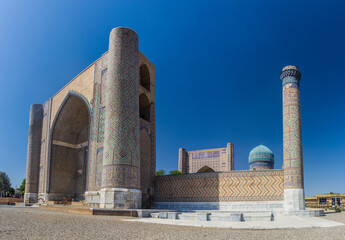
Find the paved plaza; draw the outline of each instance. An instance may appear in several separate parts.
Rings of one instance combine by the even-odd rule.
[[[133,218],[118,217],[112,216],[99,216],[79,215],[50,211],[37,208],[31,208],[0,206],[0,239],[105,239],[204,239],[306,239],[345,239],[345,225],[336,227],[311,228],[293,229],[269,230],[238,230],[218,228],[194,227],[169,225],[148,223],[123,221],[133,219]],[[340,222],[345,224],[345,213],[327,213],[322,219]]]

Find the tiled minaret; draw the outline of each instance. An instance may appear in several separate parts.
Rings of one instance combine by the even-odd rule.
[[[302,144],[300,98],[300,93],[299,86],[301,75],[298,68],[290,65],[283,68],[282,73],[279,75],[282,81],[283,93],[283,130],[284,162],[283,166],[284,172],[284,210],[305,210],[304,193],[303,160]]]
[[[105,98],[105,119],[103,165],[102,174],[102,187],[100,197],[100,208],[141,208],[140,173],[140,159],[139,118],[139,61],[138,36],[136,32],[130,29],[122,27],[118,27],[113,29],[110,34],[108,58],[108,65]]]
[[[41,145],[42,126],[43,116],[43,104],[32,104],[30,110],[29,130],[28,143],[27,161],[26,176],[26,181],[25,190],[24,201],[26,205],[30,205],[32,203],[36,203],[38,196],[39,172]]]

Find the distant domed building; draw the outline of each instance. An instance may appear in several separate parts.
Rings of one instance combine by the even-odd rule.
[[[251,150],[251,151],[249,155],[249,169],[252,170],[272,169],[274,169],[274,155],[272,151],[270,149],[263,145],[260,145]]]

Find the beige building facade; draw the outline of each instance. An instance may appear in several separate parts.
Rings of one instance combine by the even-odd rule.
[[[182,148],[179,149],[179,155],[178,170],[183,173],[194,173],[209,172],[230,171],[234,170],[234,147],[233,143],[228,143],[225,148],[219,148],[199,150],[190,151],[186,151],[186,149]]]
[[[313,197],[306,197],[305,199],[305,203],[306,207],[316,207],[320,208],[335,207],[344,207],[345,203],[345,194],[333,193],[329,193],[331,194],[320,194],[316,195]]]

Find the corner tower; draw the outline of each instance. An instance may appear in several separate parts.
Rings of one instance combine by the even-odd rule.
[[[139,101],[139,61],[138,36],[136,32],[130,29],[122,27],[118,27],[113,29],[110,34],[108,60],[108,66],[105,96],[105,106],[106,110],[105,114],[104,135],[104,154],[102,174],[102,187],[100,197],[100,208],[141,208],[140,171],[140,156]]]
[[[289,66],[284,67],[280,76],[282,81],[283,95],[283,146],[284,162],[283,166],[284,172],[284,210],[305,210],[304,193],[303,160],[301,124],[300,95],[299,85],[301,77],[301,73],[297,67],[289,65]]]
[[[41,143],[42,127],[43,113],[43,104],[32,104],[30,110],[29,130],[28,143],[27,161],[26,176],[26,184],[25,188],[24,203],[29,206],[32,203],[36,203],[38,198],[39,176],[40,161]]]

